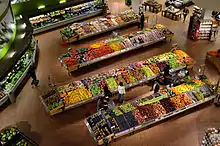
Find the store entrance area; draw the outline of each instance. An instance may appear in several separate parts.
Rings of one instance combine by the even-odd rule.
[[[6,108],[2,108],[0,114],[0,129],[10,125],[19,125],[25,134],[31,138],[41,146],[91,146],[96,145],[91,136],[84,122],[86,118],[97,112],[97,102],[94,101],[56,115],[50,117],[45,111],[39,97],[48,91],[50,83],[58,86],[65,85],[71,81],[80,80],[87,77],[116,68],[119,68],[133,62],[137,62],[170,51],[173,45],[177,43],[179,48],[183,50],[196,61],[192,73],[199,74],[199,69],[201,65],[206,64],[205,75],[213,82],[217,83],[219,74],[217,70],[213,65],[206,61],[206,55],[207,51],[220,48],[220,38],[218,34],[215,42],[210,42],[206,40],[193,41],[187,38],[188,28],[190,16],[193,10],[192,5],[189,9],[190,13],[186,19],[185,24],[182,17],[180,21],[174,21],[168,18],[161,16],[161,12],[157,14],[145,11],[145,27],[151,26],[157,23],[165,26],[175,34],[171,42],[159,42],[155,44],[125,53],[121,55],[83,67],[68,74],[67,70],[63,67],[58,59],[61,55],[67,52],[68,48],[77,49],[85,47],[99,41],[114,37],[113,32],[109,32],[96,36],[75,42],[71,44],[61,44],[60,32],[61,28],[42,33],[35,36],[39,46],[36,74],[40,82],[38,87],[31,88],[31,80],[30,78],[16,99],[16,103],[11,104]],[[113,146],[200,146],[204,134],[204,130],[210,127],[220,127],[220,110],[211,104],[204,104],[197,109],[190,110],[180,115],[173,117],[147,129],[116,140],[109,145]],[[151,86],[144,85],[127,91],[124,102],[128,102],[151,91]],[[125,5],[125,0],[108,0],[109,8],[113,14],[129,10],[129,6]],[[140,30],[136,24],[132,24],[123,28],[115,30],[120,36]],[[90,21],[102,16],[97,16],[80,22]],[[158,0],[158,3],[164,4],[166,0]]]

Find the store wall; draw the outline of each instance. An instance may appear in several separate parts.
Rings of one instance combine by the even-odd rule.
[[[94,0],[67,0],[67,2],[60,4],[60,0],[30,0],[30,1],[14,4],[12,6],[13,11],[15,15],[24,14],[24,15],[33,16],[39,15],[39,14],[47,12],[54,10],[61,9],[68,6],[73,5],[75,5],[86,2],[92,1]],[[41,5],[45,5],[45,8],[40,10],[37,8]]]

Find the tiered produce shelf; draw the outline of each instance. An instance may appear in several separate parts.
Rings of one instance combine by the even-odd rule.
[[[62,43],[66,44],[67,43],[71,43],[87,38],[97,35],[107,32],[123,27],[133,24],[137,23],[138,22],[137,15],[132,11],[127,11],[117,15],[110,15],[102,18],[98,18],[95,20],[89,22],[81,23],[75,23],[71,25],[66,27],[62,30],[60,31],[62,42]]]
[[[167,119],[184,112],[195,107],[197,107],[202,104],[212,101],[215,97],[209,85],[205,82],[204,78],[194,79],[189,83],[187,84],[182,84],[178,86],[167,89],[161,90],[160,95],[156,94],[152,95],[149,97],[142,97],[134,100],[134,101],[127,103],[106,111],[101,111],[86,119],[85,123],[89,130],[89,131],[97,143],[98,145],[102,145],[104,139],[111,141],[121,137],[128,134],[136,132],[150,126],[163,120]],[[98,124],[94,121],[97,115],[100,117]],[[99,123],[100,125],[107,124],[107,128],[98,127]],[[103,130],[105,132],[99,132]]]
[[[117,56],[130,51],[148,46],[162,41],[166,39],[166,37],[164,33],[164,30],[168,30],[163,26],[159,24],[152,28],[146,28],[146,30],[142,31],[134,32],[130,34],[127,34],[123,36],[113,37],[115,38],[105,40],[105,41],[98,42],[87,47],[88,48],[83,48],[69,52],[63,55],[59,58],[59,60],[69,73],[83,67],[88,66],[95,63],[112,57]],[[99,54],[98,55],[93,51],[97,51],[97,49]],[[106,53],[102,51],[106,49]],[[99,52],[103,53],[101,54],[101,56]],[[79,56],[83,56],[83,58],[81,57]]]
[[[123,82],[126,88],[131,88],[154,79],[161,76],[165,67],[169,64],[171,68],[170,72],[174,72],[186,68],[186,66],[192,65],[195,63],[193,59],[189,57],[186,53],[180,50],[176,50],[174,51],[163,54],[138,62],[129,64],[129,65],[119,68],[113,69],[107,72],[98,74],[78,81],[75,81],[63,86],[61,86],[55,89],[58,92],[50,92],[42,96],[41,99],[49,115],[54,115],[64,111],[68,110],[95,100],[99,97],[103,96],[103,86],[107,85],[109,89],[112,93],[116,93],[119,82]],[[49,111],[53,111],[52,113]]]

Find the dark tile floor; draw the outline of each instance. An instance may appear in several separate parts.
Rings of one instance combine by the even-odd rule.
[[[96,112],[96,102],[90,103],[77,108],[58,115],[54,117],[50,117],[46,114],[42,105],[38,97],[43,94],[48,88],[48,75],[51,74],[53,76],[54,80],[57,85],[62,85],[73,80],[81,79],[85,77],[109,70],[109,69],[128,64],[128,63],[138,61],[143,59],[149,57],[166,52],[171,48],[171,44],[163,44],[161,43],[125,54],[93,65],[87,68],[83,68],[69,76],[64,68],[62,68],[58,60],[59,56],[67,51],[68,46],[62,48],[60,39],[59,30],[55,30],[50,32],[42,34],[36,37],[39,41],[39,60],[37,70],[37,75],[40,80],[40,87],[36,89],[32,89],[30,86],[30,79],[18,97],[16,103],[11,105],[0,113],[0,129],[4,128],[5,126],[17,123],[23,130],[26,133],[42,146],[90,146],[95,145],[84,123],[84,119],[90,115]],[[113,146],[133,146],[135,145],[142,146],[198,146],[201,140],[204,130],[209,127],[220,127],[220,120],[219,118],[220,110],[211,105],[207,105],[202,108],[199,108],[189,114],[184,115],[173,118],[158,125],[140,132],[133,135],[122,138],[111,144]],[[149,12],[150,17],[149,24],[155,24],[157,18],[157,22],[166,26],[176,34],[172,42],[174,43],[178,42],[179,46],[183,49],[197,61],[194,69],[197,71],[199,66],[204,64],[205,54],[209,49],[216,49],[220,47],[220,42],[218,38],[216,42],[211,43],[207,41],[200,41],[194,42],[186,38],[188,22],[183,24],[180,20],[176,22],[163,17],[162,18],[160,13],[156,15]],[[79,48],[106,38],[111,37],[111,33],[107,33],[90,39],[72,44],[71,47],[75,48]],[[145,93],[149,92],[149,87],[144,86],[136,88],[128,92],[125,99],[135,98]],[[111,10],[115,12],[122,11],[129,8],[124,5],[124,0],[109,0]],[[214,81],[216,81],[218,74],[212,66],[208,65],[207,67],[206,74]],[[131,26],[120,31],[121,34],[137,31],[137,26]],[[165,0],[160,0],[162,4]]]

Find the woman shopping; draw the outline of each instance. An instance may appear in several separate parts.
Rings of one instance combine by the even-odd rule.
[[[122,82],[120,82],[118,87],[118,91],[119,95],[118,93],[118,99],[121,104],[122,104],[124,100],[124,96],[126,92],[125,89],[125,87]]]

